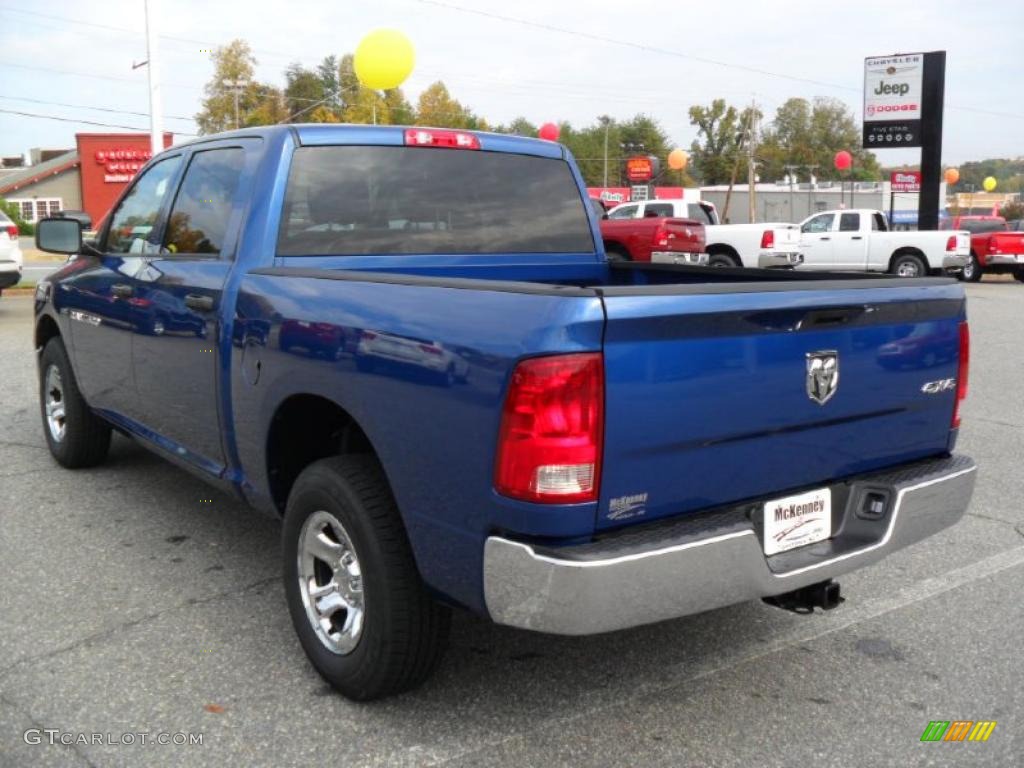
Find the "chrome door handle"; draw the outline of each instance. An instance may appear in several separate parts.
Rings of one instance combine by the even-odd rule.
[[[111,292],[114,297],[119,298],[127,298],[132,297],[134,292],[132,286],[128,284],[121,284],[120,283],[111,285]]]

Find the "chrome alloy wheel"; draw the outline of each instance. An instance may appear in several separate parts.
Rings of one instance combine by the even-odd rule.
[[[917,277],[921,274],[918,266],[914,261],[901,262],[897,268],[897,274],[902,277]]]
[[[349,535],[338,519],[327,511],[316,511],[305,521],[299,536],[297,557],[298,563],[299,589],[308,619],[317,636],[327,649],[336,654],[345,655],[351,653],[358,644],[364,624],[364,596],[360,564]]]
[[[66,428],[66,412],[64,392],[60,371],[56,365],[51,364],[47,369],[45,376],[45,410],[48,429],[53,440],[58,443],[64,439]]]

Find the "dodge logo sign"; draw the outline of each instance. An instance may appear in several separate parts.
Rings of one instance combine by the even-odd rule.
[[[833,350],[825,350],[806,354],[806,390],[810,399],[820,405],[824,405],[836,392],[839,381],[839,371],[838,352]]]

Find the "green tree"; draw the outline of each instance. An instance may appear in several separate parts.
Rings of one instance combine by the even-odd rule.
[[[778,108],[772,122],[764,132],[757,153],[762,179],[780,179],[786,174],[785,165],[797,165],[809,173],[809,166],[817,166],[813,173],[820,178],[853,178],[861,180],[877,180],[882,176],[875,154],[861,148],[861,130],[853,114],[843,102],[833,99],[820,97],[811,102],[801,98],[790,98]],[[834,155],[841,150],[848,150],[853,156],[853,168],[850,174],[840,174],[834,167]]]
[[[209,134],[235,128],[235,88],[224,83],[245,83],[237,90],[239,123],[244,126],[250,124],[250,114],[267,106],[264,102],[267,97],[269,87],[256,82],[254,76],[256,60],[247,42],[237,39],[216,49],[210,56],[214,65],[214,73],[203,89],[205,94],[200,112],[195,116],[201,134]]]
[[[425,126],[459,128],[469,128],[474,118],[471,112],[451,96],[446,86],[441,81],[437,81],[425,89],[421,94],[417,103],[416,118],[417,123]]]
[[[317,72],[306,68],[297,63],[293,63],[286,68],[285,73],[286,85],[284,91],[284,96],[290,120],[298,122],[311,122],[311,115],[319,105],[324,103],[330,97],[325,93],[323,81]],[[325,110],[329,112],[330,108],[326,106]]]
[[[714,99],[710,106],[693,105],[689,111],[691,124],[697,127],[698,139],[691,144],[691,157],[695,172],[706,186],[734,182],[738,172],[742,151],[746,145],[755,113],[751,108],[740,111],[722,99]]]

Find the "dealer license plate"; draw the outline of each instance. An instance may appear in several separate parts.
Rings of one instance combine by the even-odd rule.
[[[831,534],[831,489],[824,488],[766,502],[764,506],[764,551],[766,555],[771,555],[827,539]]]

